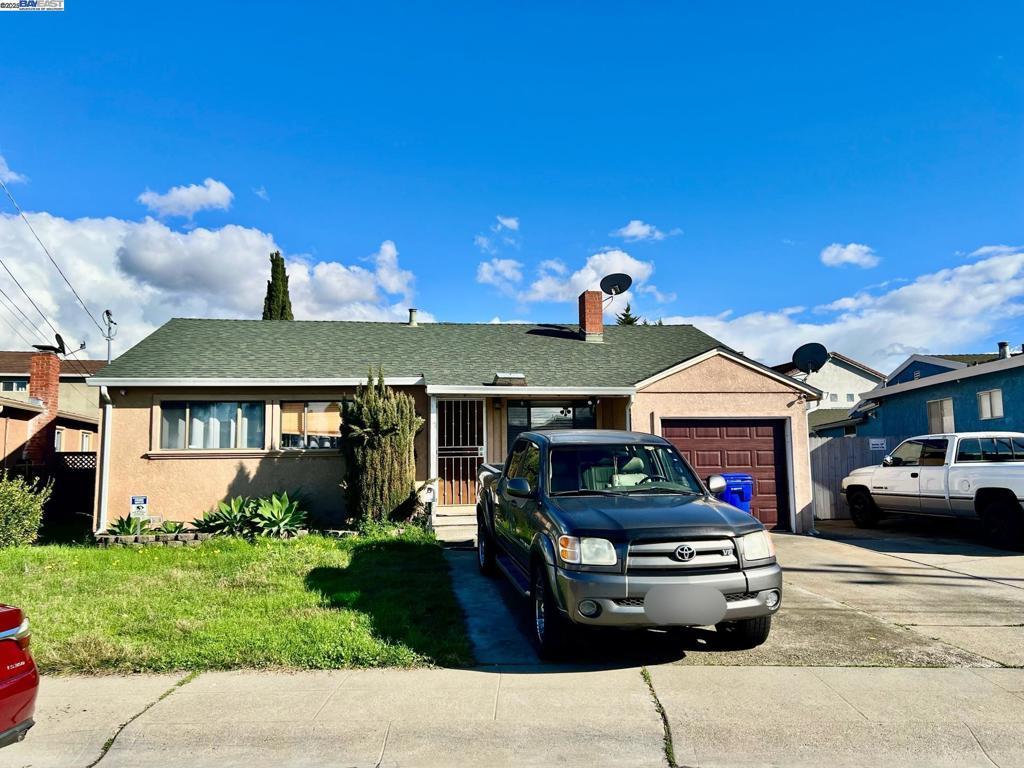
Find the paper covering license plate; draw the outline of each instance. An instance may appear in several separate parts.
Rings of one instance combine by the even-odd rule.
[[[724,596],[719,590],[709,586],[697,584],[673,584],[653,586],[647,593],[645,600],[645,613],[652,622],[661,625],[681,625],[702,626],[716,624],[724,618],[726,611],[726,602]]]

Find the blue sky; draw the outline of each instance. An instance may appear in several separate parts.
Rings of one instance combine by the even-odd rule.
[[[800,342],[815,339],[884,367],[909,352],[993,349],[998,338],[1023,343],[1024,244],[1024,57],[1019,46],[1024,10],[1019,4],[716,4],[712,3],[336,4],[93,4],[71,0],[65,13],[0,14],[5,53],[0,68],[0,146],[13,192],[92,305],[114,304],[127,343],[177,314],[257,315],[268,245],[281,248],[298,270],[300,316],[392,318],[411,302],[439,321],[573,321],[574,293],[602,268],[626,265],[640,277],[632,306],[646,317],[692,322],[768,362],[779,362]],[[90,322],[55,281],[5,198],[0,204],[0,257],[17,266],[63,328],[101,352]],[[614,234],[633,220],[642,240]]]

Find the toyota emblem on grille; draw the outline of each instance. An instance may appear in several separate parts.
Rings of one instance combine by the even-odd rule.
[[[696,554],[694,548],[687,543],[676,548],[675,555],[678,560],[685,562],[692,560]]]

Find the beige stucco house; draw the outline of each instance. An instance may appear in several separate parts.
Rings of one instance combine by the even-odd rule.
[[[768,525],[798,531],[810,526],[811,493],[807,444],[807,403],[818,399],[820,392],[747,358],[691,326],[602,326],[602,294],[588,291],[579,297],[579,323],[561,325],[418,323],[413,310],[407,323],[173,319],[89,380],[102,393],[101,451],[95,523],[98,530],[128,512],[131,496],[147,496],[150,516],[189,521],[228,496],[297,490],[313,513],[330,518],[344,514],[343,460],[339,444],[340,405],[380,365],[388,384],[410,393],[426,423],[415,445],[418,481],[429,484],[433,521],[438,530],[474,525],[475,477],[481,461],[503,461],[509,445],[521,431],[556,427],[633,429],[661,434],[674,443],[702,475],[725,471],[749,472],[757,479],[753,512]]]

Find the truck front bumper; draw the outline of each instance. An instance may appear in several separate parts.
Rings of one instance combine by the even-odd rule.
[[[782,573],[778,563],[742,571],[701,575],[643,576],[565,570],[554,567],[554,582],[560,605],[572,622],[587,625],[643,628],[666,626],[649,618],[643,601],[652,587],[670,587],[674,585],[702,585],[720,591],[725,598],[725,614],[721,621],[730,621],[774,614],[781,607]],[[580,603],[586,600],[597,604],[600,610],[596,615],[587,616],[580,612]],[[769,594],[775,592],[777,599],[769,608]]]

